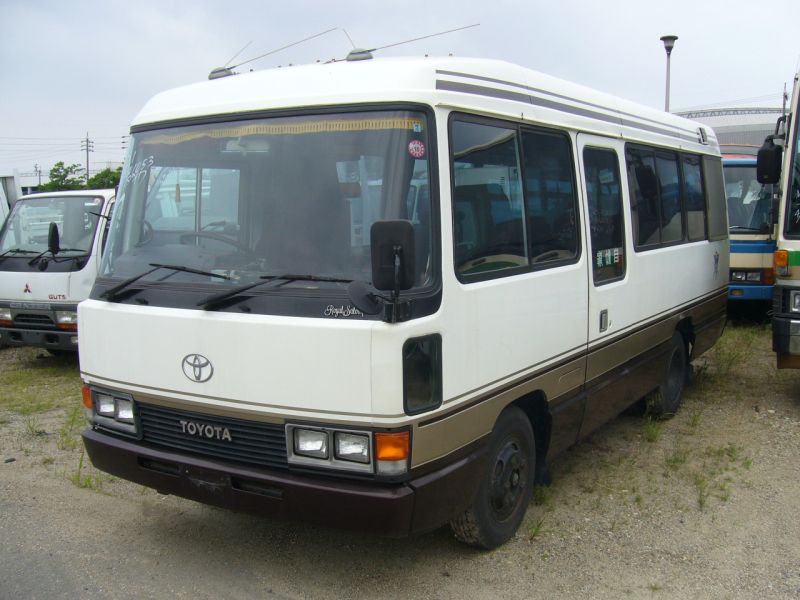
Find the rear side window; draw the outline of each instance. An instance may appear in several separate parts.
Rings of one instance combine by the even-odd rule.
[[[726,200],[721,162],[721,158],[705,156],[703,160],[704,181],[708,206],[708,236],[709,240],[723,239],[728,237],[728,229]]]
[[[685,200],[686,208],[688,238],[691,242],[706,239],[706,205],[700,157],[695,155],[682,155],[683,176],[686,194]]]
[[[584,161],[589,216],[594,283],[599,284],[621,278],[625,272],[625,258],[624,221],[619,166],[616,152],[612,150],[586,147],[584,151]]]

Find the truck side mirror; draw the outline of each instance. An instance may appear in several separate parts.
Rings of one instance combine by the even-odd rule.
[[[386,220],[373,223],[370,230],[371,242],[372,274],[372,284],[378,290],[384,291],[393,290],[397,294],[401,290],[407,290],[413,286],[415,272],[415,254],[414,231],[411,222],[407,220]]]
[[[48,237],[48,250],[53,256],[57,255],[60,251],[60,238],[59,234],[58,225],[54,222],[50,222],[49,226]]]
[[[777,184],[780,178],[783,148],[775,144],[773,140],[774,136],[770,135],[765,140],[758,152],[757,159],[757,181],[762,184]]]

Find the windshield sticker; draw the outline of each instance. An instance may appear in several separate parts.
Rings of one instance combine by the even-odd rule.
[[[349,119],[306,121],[297,121],[278,123],[261,122],[235,126],[222,127],[211,129],[206,128],[171,134],[157,134],[144,140],[144,144],[167,144],[172,145],[204,138],[221,139],[260,135],[295,135],[319,133],[392,130],[421,131],[423,125],[419,119],[398,117],[393,118]]]
[[[416,159],[420,159],[424,157],[426,152],[425,146],[423,142],[419,140],[412,140],[408,146],[408,151],[411,157]]]
[[[127,184],[133,181],[138,184],[145,176],[148,170],[154,163],[154,157],[151,155],[140,162],[135,164],[132,168],[126,179]]]

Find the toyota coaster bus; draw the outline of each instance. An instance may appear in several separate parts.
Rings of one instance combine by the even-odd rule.
[[[402,536],[451,524],[460,540],[490,549],[510,539],[524,517],[535,481],[546,481],[546,462],[646,395],[657,415],[677,410],[690,361],[712,347],[724,328],[728,278],[728,226],[719,146],[712,131],[702,125],[503,62],[474,59],[375,59],[361,53],[351,60],[228,76],[158,94],[136,116],[106,253],[90,298],[79,306],[80,365],[91,426],[82,436],[91,461],[100,469],[161,491],[224,507]]]
[[[66,351],[78,351],[77,304],[87,298],[99,269],[101,252],[114,199],[115,190],[80,190],[34,194],[21,197],[14,205],[0,231],[0,344],[11,346],[32,346],[44,348],[55,354]]]

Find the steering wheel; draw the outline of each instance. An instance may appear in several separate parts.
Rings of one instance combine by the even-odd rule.
[[[192,239],[204,238],[226,243],[234,247],[244,254],[251,255],[253,254],[252,250],[237,240],[218,233],[205,231],[195,231],[181,234],[179,240],[181,244],[185,244]]]

